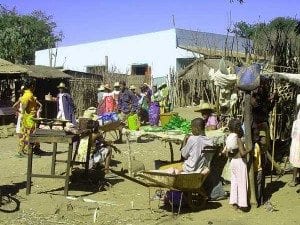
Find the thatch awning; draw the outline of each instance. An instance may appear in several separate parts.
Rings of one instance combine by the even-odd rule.
[[[28,76],[39,79],[69,79],[73,77],[65,73],[60,70],[53,67],[44,66],[40,65],[21,65],[24,67],[28,70],[27,75],[28,73]]]
[[[18,65],[16,65],[8,61],[1,59],[0,60],[0,75],[17,74],[23,74],[27,72],[28,71],[25,67]]]
[[[284,73],[275,72],[271,74],[268,75],[272,76],[276,76],[274,77],[277,78],[282,79],[295,84],[300,86],[300,74]]]

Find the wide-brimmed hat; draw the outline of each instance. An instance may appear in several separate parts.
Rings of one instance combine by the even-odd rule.
[[[201,105],[200,103],[199,109],[195,110],[195,112],[201,112],[206,110],[210,110],[213,111],[213,107],[208,103],[202,103]]]
[[[56,87],[59,88],[66,89],[66,85],[62,82]]]
[[[110,86],[108,85],[110,84],[105,84],[104,87],[106,89],[111,90]]]
[[[129,89],[131,90],[135,90],[137,88],[133,85],[131,85]]]
[[[115,82],[114,85],[114,87],[120,87],[120,83],[119,82]]]
[[[102,85],[96,90],[100,91],[104,91],[105,90],[104,85]]]
[[[264,131],[259,131],[259,137],[266,137],[266,132]]]

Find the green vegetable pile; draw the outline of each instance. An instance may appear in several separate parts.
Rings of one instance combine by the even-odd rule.
[[[177,115],[173,115],[169,122],[162,128],[167,131],[168,130],[182,130],[180,131],[184,134],[189,134],[191,131],[191,121],[185,119]]]

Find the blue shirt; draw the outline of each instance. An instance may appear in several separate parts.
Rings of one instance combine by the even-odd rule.
[[[138,99],[133,93],[133,92],[128,89],[124,89],[126,90],[120,92],[119,94],[118,103],[118,110],[126,114],[128,114],[131,112],[136,113],[138,110]]]

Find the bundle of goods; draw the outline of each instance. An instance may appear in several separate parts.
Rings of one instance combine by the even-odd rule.
[[[166,131],[170,131],[174,130],[178,131],[179,130],[184,134],[189,134],[191,131],[191,121],[185,119],[177,115],[174,115],[170,120],[163,128]]]
[[[99,124],[100,126],[110,123],[115,122],[119,120],[119,118],[117,114],[118,113],[112,112],[110,113],[105,113],[98,117]]]

